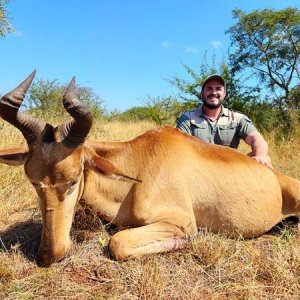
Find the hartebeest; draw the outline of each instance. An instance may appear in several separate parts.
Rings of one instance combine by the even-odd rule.
[[[15,89],[1,98],[0,105],[0,114],[2,118],[19,129],[27,141],[28,149],[12,149],[0,151],[0,162],[12,165],[24,165],[26,175],[35,188],[38,195],[43,224],[38,256],[39,264],[48,265],[65,257],[71,246],[70,231],[77,202],[82,199],[104,219],[117,224],[122,230],[111,237],[109,247],[114,257],[121,260],[146,254],[173,250],[182,247],[187,236],[196,235],[198,227],[204,227],[214,232],[220,232],[230,236],[253,237],[263,234],[286,216],[299,213],[300,197],[300,182],[294,179],[276,172],[235,150],[221,146],[207,144],[172,127],[164,127],[149,131],[131,141],[125,142],[99,142],[85,141],[93,122],[91,113],[83,107],[77,98],[74,79],[70,83],[63,98],[63,105],[72,117],[72,121],[54,127],[40,120],[19,112],[19,108],[34,77],[34,72]]]

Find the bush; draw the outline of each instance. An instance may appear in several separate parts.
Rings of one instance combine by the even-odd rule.
[[[50,114],[57,116],[68,116],[68,114],[65,110],[62,103],[63,96],[67,86],[59,84],[57,80],[47,80],[41,79],[32,84],[27,93],[25,102],[24,104],[28,111],[38,117],[44,117]],[[78,98],[82,104],[92,112],[94,117],[98,118],[102,117],[104,113],[104,109],[102,107],[102,100],[95,94],[91,88],[85,87],[77,87],[77,92]]]
[[[170,125],[174,125],[178,117],[184,109],[184,105],[179,102],[175,98],[170,96],[165,98],[158,97],[154,98],[150,97],[146,100],[146,106],[134,107],[129,109],[124,112],[120,113],[115,113],[113,117],[121,121],[130,121],[147,120],[155,122],[159,126],[168,124]]]

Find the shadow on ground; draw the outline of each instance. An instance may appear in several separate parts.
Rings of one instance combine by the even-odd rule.
[[[288,229],[294,231],[298,230],[298,228],[299,218],[295,216],[292,216],[285,219],[281,222],[279,223],[266,233],[268,234],[277,235],[281,235],[284,231]]]
[[[42,225],[38,222],[33,220],[28,220],[28,221],[13,225],[13,226],[8,229],[0,235],[1,238],[0,243],[0,251],[13,251],[17,248],[31,261],[35,261],[36,257],[36,253],[38,245],[40,238],[40,234]]]
[[[20,223],[14,224],[3,232],[0,232],[0,251],[5,252],[12,252],[17,250],[21,252],[28,260],[32,262],[36,261],[37,252],[40,241],[42,225],[41,220],[31,219]],[[72,227],[71,233],[71,237],[74,242],[78,244],[85,243],[91,239],[100,231],[104,231],[111,235],[118,231],[117,227],[106,222],[101,221],[101,219],[86,206],[82,206],[80,205],[77,210]]]

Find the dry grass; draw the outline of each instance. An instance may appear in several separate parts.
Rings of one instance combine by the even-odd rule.
[[[36,265],[35,256],[41,226],[39,212],[36,207],[35,192],[26,179],[21,168],[14,168],[0,164],[0,299],[212,299],[299,299],[300,291],[300,236],[296,225],[287,225],[257,239],[245,240],[231,240],[222,236],[203,231],[191,242],[187,249],[171,253],[152,255],[121,263],[111,260],[106,247],[112,228],[107,227],[89,211],[78,210],[72,234],[75,244],[71,255],[63,261],[48,268],[40,268]],[[300,178],[299,170],[300,160],[300,134],[296,132],[292,138],[276,146],[274,134],[267,135],[274,166],[292,176]],[[111,140],[127,140],[153,127],[150,123],[99,123],[95,124],[90,136],[94,139]],[[18,131],[0,121],[0,149],[24,145],[24,141]],[[86,223],[82,223],[82,216],[85,211]]]

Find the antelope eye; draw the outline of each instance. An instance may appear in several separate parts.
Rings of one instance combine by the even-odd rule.
[[[69,195],[73,192],[75,188],[77,183],[79,182],[75,180],[71,183],[71,185],[70,186],[67,194]]]
[[[71,184],[71,187],[75,186],[77,183],[77,181],[73,181]]]

